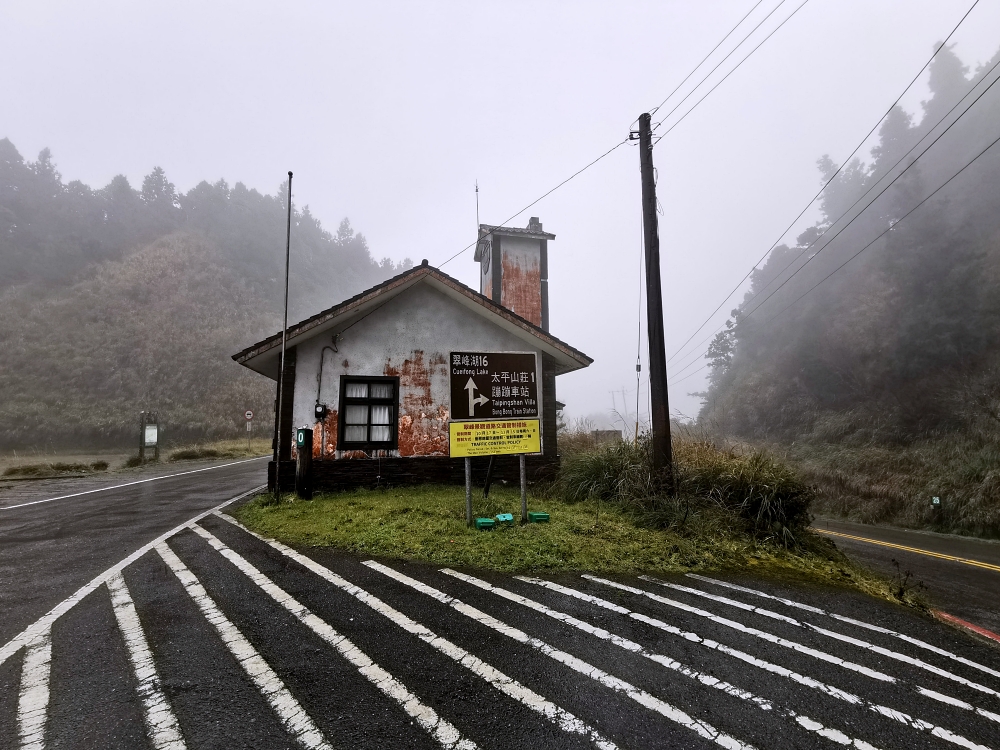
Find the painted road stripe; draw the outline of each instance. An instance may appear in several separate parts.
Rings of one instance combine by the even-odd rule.
[[[161,542],[154,547],[182,584],[208,621],[214,626],[225,644],[271,706],[289,733],[307,750],[333,750],[315,724],[278,676],[236,627],[221,611],[194,575],[165,543]]]
[[[974,566],[994,571],[1000,573],[1000,566],[972,559],[959,557],[908,546],[837,532],[815,528],[811,528],[812,531],[822,534],[845,538],[891,548]]]
[[[772,595],[761,591],[693,573],[687,573],[688,577],[723,587],[771,600],[777,601],[787,606],[830,617],[846,623],[894,637],[902,640],[918,647],[948,658],[996,677],[1000,678],[1000,672],[919,639],[877,625],[823,610],[823,609],[792,600]]]
[[[232,498],[204,512],[163,534],[134,552],[123,560],[97,576],[28,627],[0,648],[0,666],[22,647],[42,633],[47,632],[55,621],[98,587],[159,544],[179,532],[187,528],[190,523],[194,523],[212,513],[220,510],[230,504],[262,490],[266,487],[262,485],[247,492]]]
[[[449,569],[442,569],[441,572],[557,620],[601,639],[611,642],[623,649],[640,655],[671,670],[693,679],[708,687],[713,688],[750,703],[764,711],[772,710],[803,728],[816,733],[838,744],[866,750],[875,750],[873,745],[851,737],[838,730],[827,727],[817,721],[786,708],[775,706],[768,700],[736,687],[714,676],[703,673],[686,666],[664,655],[650,652],[637,643],[564,613],[550,608],[544,604],[502,588],[494,586],[483,580]]]
[[[848,692],[741,651],[659,620],[633,611],[604,599],[546,580],[517,576],[519,580],[538,585],[632,618],[638,621],[701,646],[733,657],[753,666],[783,677],[842,701],[862,707],[918,730],[926,732],[964,748],[983,750],[989,749],[953,732],[920,719],[914,718],[903,712],[873,703]]]
[[[34,638],[27,646],[22,667],[17,714],[17,719],[21,750],[43,750],[45,746],[45,733],[50,693],[49,686],[51,667],[51,631],[45,631]]]
[[[650,576],[638,576],[643,580],[669,588],[705,598],[767,617],[774,618],[803,629],[813,631],[832,638],[930,672],[936,675],[956,682],[974,690],[1000,698],[1000,692],[913,657],[858,639],[783,615],[760,607],[756,607],[730,598],[713,594],[696,589],[660,580]]]
[[[0,511],[8,510],[82,496],[161,480],[181,476],[224,468],[249,462],[263,460],[267,456],[257,458],[238,461],[221,465],[140,480],[117,485],[69,494],[57,497],[33,501],[4,507],[0,507]]]
[[[586,736],[598,750],[616,750],[617,746],[576,717],[460,647],[442,637],[318,563],[275,540],[266,538],[251,531],[234,519],[222,513],[216,513],[218,517],[234,525],[302,565],[314,573],[357,599],[394,623],[488,682],[493,687],[546,718],[568,733]]]
[[[695,607],[637,588],[584,573],[583,578],[608,586],[646,597],[658,602],[710,620],[716,623],[759,638],[826,662],[883,682],[897,684],[896,678],[881,672],[804,645],[717,615],[711,612]]]
[[[425,730],[430,733],[441,746],[450,750],[474,750],[478,747],[472,740],[462,738],[458,729],[441,717],[430,707],[424,704],[400,682],[374,662],[349,640],[275,584],[248,561],[202,527],[192,523],[192,529],[271,597],[326,642],[331,645],[380,691],[394,701]]]
[[[627,696],[643,706],[719,745],[734,750],[750,750],[753,746],[743,742],[717,729],[706,722],[692,718],[685,712],[619,678],[609,674],[586,662],[525,633],[441,591],[377,562],[369,560],[363,564],[450,607],[473,620],[534,650],[615,691]]]
[[[156,750],[183,750],[186,746],[176,718],[166,697],[163,693],[152,655],[133,602],[122,575],[118,572],[106,582],[111,595],[114,613],[125,642],[138,685],[137,691],[142,700],[148,736]]]

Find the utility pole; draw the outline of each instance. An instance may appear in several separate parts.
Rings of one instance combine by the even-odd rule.
[[[288,208],[286,243],[286,252],[283,325],[282,332],[281,357],[279,365],[278,407],[277,422],[277,434],[276,447],[274,496],[276,502],[280,502],[280,484],[281,446],[283,423],[282,417],[283,407],[283,386],[286,363],[286,336],[288,324],[288,299],[291,219],[292,215],[292,182],[293,172],[288,171]]]
[[[639,116],[639,129],[638,134],[640,157],[647,297],[647,317],[652,434],[652,462],[654,471],[663,475],[672,488],[672,454],[670,430],[667,379],[661,287],[656,187],[652,157],[651,116],[647,112]]]

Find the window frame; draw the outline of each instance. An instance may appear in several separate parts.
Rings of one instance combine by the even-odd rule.
[[[352,451],[358,450],[368,452],[380,450],[398,450],[399,390],[399,377],[340,375],[340,381],[337,450]],[[368,406],[367,437],[365,441],[349,441],[345,439],[347,425],[346,420],[347,406],[362,405]],[[371,430],[371,405],[390,406],[389,425],[391,436],[390,441],[375,442],[370,440]],[[364,383],[369,385],[389,382],[393,387],[393,397],[389,399],[357,398],[348,398],[346,394],[349,383]]]

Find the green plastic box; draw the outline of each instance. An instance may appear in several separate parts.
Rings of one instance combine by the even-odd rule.
[[[495,527],[495,523],[494,519],[490,518],[475,518],[475,527],[477,530],[484,531],[491,530]]]
[[[528,523],[548,523],[550,519],[549,513],[543,512],[528,512]]]

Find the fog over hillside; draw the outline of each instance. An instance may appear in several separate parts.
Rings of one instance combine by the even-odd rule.
[[[21,449],[78,445],[120,445],[133,439],[140,410],[158,410],[170,441],[237,435],[248,407],[260,415],[259,426],[267,430],[274,394],[270,382],[232,363],[230,354],[280,329],[287,185],[278,185],[273,197],[237,184],[201,182],[186,193],[178,193],[161,168],[154,169],[136,189],[121,174],[98,190],[76,181],[65,185],[47,148],[33,161],[26,161],[7,138],[0,141],[0,348],[0,378],[5,392],[0,404],[0,447]],[[375,284],[410,265],[374,261],[365,240],[344,218],[334,236],[304,207],[293,206],[294,260],[291,271],[290,321],[300,319]]]

